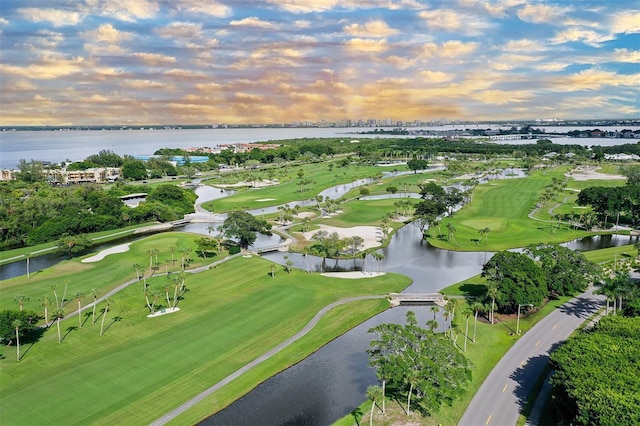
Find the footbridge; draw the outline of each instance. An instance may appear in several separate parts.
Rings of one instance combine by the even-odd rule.
[[[401,304],[434,304],[438,305],[443,306],[446,302],[444,295],[437,293],[423,293],[419,294],[403,293],[389,293],[389,299],[392,306],[398,306]]]

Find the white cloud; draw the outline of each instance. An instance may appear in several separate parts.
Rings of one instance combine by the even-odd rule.
[[[155,17],[159,10],[159,5],[157,2],[150,0],[137,0],[133,1],[129,0],[99,0],[96,7],[99,9],[101,16],[109,16],[119,20],[130,22],[134,22],[141,19],[151,19]]]
[[[50,22],[54,27],[58,27],[77,24],[82,20],[83,16],[79,13],[75,11],[69,11],[57,9],[45,8],[21,8],[17,11],[26,19],[33,22]]]
[[[86,39],[93,42],[98,43],[120,44],[122,42],[131,40],[135,37],[134,33],[119,31],[118,29],[114,28],[112,24],[104,24],[92,31],[87,31],[80,34]]]
[[[640,51],[636,50],[631,51],[625,48],[626,49],[614,49],[613,59],[616,61],[627,63],[640,63]]]
[[[385,21],[377,19],[363,24],[354,23],[344,27],[344,31],[348,34],[355,37],[363,37],[382,38],[397,34],[399,30],[389,27]]]
[[[636,11],[628,11],[618,14],[611,16],[611,31],[615,33],[625,33],[629,34],[634,33],[640,33],[640,12]]]
[[[442,30],[461,34],[469,36],[476,36],[482,34],[495,26],[490,20],[480,18],[476,15],[469,14],[465,11],[461,11],[450,9],[435,9],[433,10],[424,10],[419,13],[419,17],[423,19],[429,29],[436,30]]]
[[[226,18],[232,16],[233,12],[232,8],[213,0],[179,0],[175,6],[180,12],[196,15],[205,15],[220,18]]]
[[[543,23],[554,25],[563,25],[563,19],[566,14],[572,10],[569,8],[561,7],[553,5],[543,4],[537,3],[539,4],[528,4],[523,8],[519,10],[517,15],[521,20],[540,24]]]
[[[556,44],[563,44],[571,42],[580,42],[590,46],[597,47],[602,43],[615,39],[615,37],[610,34],[601,34],[591,30],[585,30],[577,28],[569,28],[558,33],[551,39],[551,43]]]
[[[278,27],[278,25],[268,21],[263,20],[257,17],[248,17],[240,20],[232,20],[230,23],[231,26],[235,26],[242,27],[242,26],[259,28],[268,29],[274,29]]]

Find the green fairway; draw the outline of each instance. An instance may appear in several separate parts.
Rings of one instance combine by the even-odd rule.
[[[440,229],[440,236],[436,239],[437,229],[431,231],[430,243],[437,247],[449,249],[470,251],[481,250],[497,251],[542,242],[563,242],[590,234],[585,231],[572,229],[567,226],[555,230],[547,221],[537,221],[527,217],[535,208],[541,193],[552,181],[553,177],[563,177],[566,168],[558,168],[541,172],[536,172],[527,178],[496,180],[476,187],[473,194],[472,202],[450,218],[443,219]],[[453,223],[455,230],[450,241],[447,228],[447,223]],[[490,228],[486,237],[479,232],[485,228]]]
[[[294,201],[314,198],[323,190],[335,185],[350,183],[356,180],[373,176],[385,170],[381,167],[365,166],[328,169],[326,166],[321,167],[315,165],[302,168],[304,175],[302,179],[297,177],[296,172],[301,168],[293,168],[286,176],[282,177],[280,184],[272,186],[241,191],[229,197],[204,203],[203,207],[215,213],[225,212],[241,208],[246,210],[275,205],[279,205]],[[309,180],[310,184],[300,187],[301,180]],[[213,186],[216,182],[208,182]]]
[[[177,272],[181,270],[182,249],[191,249],[187,257],[192,259],[191,267],[201,266],[216,260],[197,257],[195,240],[201,236],[186,233],[166,232],[135,241],[129,247],[129,251],[109,255],[97,262],[84,263],[80,261],[97,253],[92,253],[81,257],[62,261],[54,266],[38,272],[32,273],[29,280],[24,276],[1,281],[0,286],[2,293],[0,300],[0,309],[17,309],[18,305],[13,301],[17,295],[25,295],[30,299],[24,303],[24,309],[43,313],[39,299],[45,296],[55,299],[51,286],[56,284],[56,292],[61,300],[66,282],[68,282],[65,311],[70,312],[77,309],[77,304],[73,296],[77,292],[83,292],[82,305],[93,301],[93,296],[89,293],[93,289],[98,289],[102,295],[128,280],[136,278],[135,263],[146,270],[145,276],[151,275],[150,264],[156,265],[156,256],[151,257],[148,250],[157,249],[158,270],[154,273]],[[171,247],[174,247],[173,254],[174,263],[172,261]],[[53,308],[49,306],[49,314],[53,313]]]
[[[271,262],[255,257],[245,258],[240,257],[201,273],[187,276],[187,292],[178,305],[180,312],[149,319],[140,283],[135,283],[113,297],[114,302],[106,318],[106,334],[99,336],[102,313],[93,325],[89,314],[80,330],[75,316],[61,321],[63,340],[59,345],[55,324],[33,346],[23,345],[20,363],[7,356],[0,361],[2,372],[2,398],[0,402],[0,424],[147,424],[189,399],[297,332],[323,307],[342,298],[364,294],[382,294],[403,289],[410,283],[406,277],[390,274],[377,278],[358,280],[333,279],[297,271],[287,274],[279,266],[274,279],[269,276]],[[354,325],[353,318],[361,320],[385,308],[379,302],[358,305],[353,312],[341,309],[345,324],[335,322],[326,330],[317,329],[315,339],[302,339],[294,345],[297,351],[278,358],[266,369],[253,376],[235,393],[223,393],[232,401],[262,380],[312,352],[320,345]],[[101,273],[108,279],[111,270],[119,270],[116,265],[105,263]],[[136,276],[128,258],[120,274]],[[161,286],[168,278],[159,276],[148,281],[151,287]],[[140,246],[141,254],[148,245],[158,245],[159,240],[152,240]],[[161,296],[157,305],[167,305]],[[7,303],[3,287],[2,304]],[[202,413],[211,413],[210,405]]]

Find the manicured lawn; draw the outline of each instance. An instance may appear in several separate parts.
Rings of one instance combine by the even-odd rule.
[[[55,325],[46,331],[34,345],[22,345],[23,358],[18,364],[10,357],[0,360],[2,371],[2,398],[0,402],[0,424],[147,424],[189,399],[295,333],[323,307],[338,299],[361,294],[382,294],[403,289],[409,284],[408,278],[393,274],[367,280],[349,280],[333,279],[297,271],[287,274],[279,267],[274,279],[268,275],[271,263],[263,259],[239,257],[205,272],[187,276],[188,291],[179,305],[180,312],[155,318],[149,318],[140,284],[135,283],[113,297],[114,303],[107,315],[105,335],[99,336],[101,317],[93,325],[89,316],[81,329],[77,329],[77,317],[62,320],[63,343],[59,344]],[[265,378],[307,355],[325,342],[384,308],[382,301],[355,304],[353,310],[341,309],[327,318],[328,329],[319,328],[308,338],[297,342],[294,348],[247,376],[234,391],[223,390],[221,394],[230,402]],[[119,270],[117,265],[98,262],[104,276],[111,276],[111,270]],[[151,287],[162,286],[168,278],[161,276],[148,280]],[[134,276],[131,259],[119,274]],[[213,406],[205,404],[195,419],[210,413]],[[157,240],[144,245],[140,250],[151,245],[159,246]],[[161,296],[157,304],[166,304]]]
[[[314,182],[306,186],[306,191],[300,192],[299,179],[296,174],[298,168],[292,168],[287,176],[281,179],[280,184],[268,187],[243,191],[226,198],[205,203],[203,207],[216,213],[225,212],[240,208],[245,209],[255,209],[268,206],[284,204],[293,201],[315,198],[322,190],[338,184],[350,183],[355,180],[372,176],[385,170],[381,167],[365,166],[352,166],[330,170],[325,166],[321,168],[316,165],[312,168],[302,168],[305,174],[302,179]],[[212,181],[210,184],[215,185]]]
[[[483,250],[496,251],[523,246],[540,242],[560,242],[567,241],[590,234],[584,231],[563,228],[553,232],[549,224],[530,219],[528,215],[536,206],[539,195],[551,182],[553,177],[562,177],[565,169],[559,168],[549,171],[535,173],[525,178],[492,181],[479,186],[474,190],[472,202],[450,218],[443,219],[441,227],[442,238],[430,238],[430,243],[438,247],[456,250],[475,251],[481,245]],[[450,221],[455,226],[454,241],[447,241],[447,225]],[[486,246],[479,230],[489,228]]]
[[[46,295],[54,300],[52,285],[56,284],[58,297],[62,298],[66,281],[68,281],[66,300],[70,302],[64,307],[68,313],[77,309],[77,303],[73,295],[79,291],[85,294],[82,300],[83,305],[93,301],[93,296],[89,293],[93,289],[97,289],[103,294],[123,283],[136,277],[134,263],[146,269],[146,276],[150,275],[149,267],[150,259],[149,249],[158,249],[159,273],[170,272],[179,272],[181,268],[181,249],[187,248],[192,250],[188,257],[192,258],[191,267],[201,266],[212,262],[216,259],[203,259],[197,256],[195,240],[201,237],[193,234],[172,232],[158,234],[133,242],[127,252],[108,255],[101,261],[82,264],[81,259],[90,257],[97,253],[92,253],[81,257],[62,261],[54,266],[38,272],[32,273],[29,280],[24,276],[0,281],[0,309],[17,309],[18,305],[13,301],[17,295],[25,295],[30,299],[24,303],[24,309],[37,311],[44,315],[39,299]],[[175,262],[171,265],[172,256],[170,247],[176,247],[173,254]],[[54,309],[53,304],[49,308],[50,316]],[[155,263],[155,255],[152,261]]]

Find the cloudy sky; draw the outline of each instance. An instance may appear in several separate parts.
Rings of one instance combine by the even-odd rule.
[[[619,118],[640,118],[640,4],[638,0],[561,1],[491,0],[2,0],[0,11],[0,125],[275,123],[348,119],[439,120]]]

